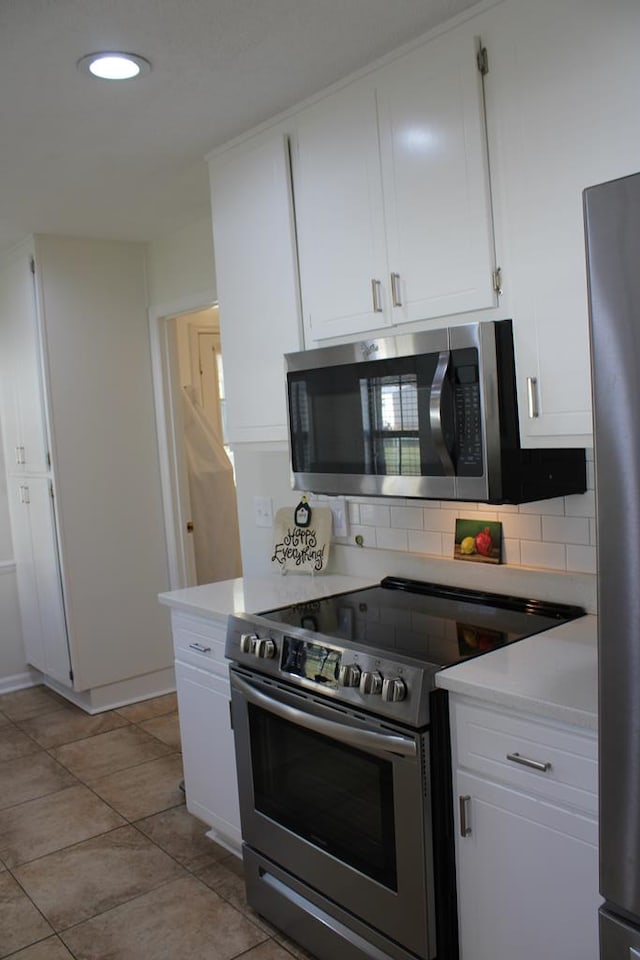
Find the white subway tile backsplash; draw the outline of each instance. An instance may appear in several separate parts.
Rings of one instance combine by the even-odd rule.
[[[550,543],[544,543],[540,541],[521,540],[521,563],[526,566],[531,566],[559,570],[566,570],[566,549],[564,544]]]
[[[350,542],[358,546],[375,547],[377,542],[376,537],[376,528],[370,526],[350,525]],[[362,542],[358,545],[355,539],[359,537],[362,538]]]
[[[535,501],[528,503],[521,504],[518,511],[522,514],[551,515],[564,515],[565,511],[563,498],[557,498],[552,500]]]
[[[455,537],[454,533],[449,534],[444,532],[442,535],[442,555],[446,557],[454,557],[454,551]]]
[[[442,537],[441,533],[428,531],[424,531],[408,530],[408,537],[409,551],[413,553],[436,555],[443,555]]]
[[[595,490],[589,490],[584,494],[569,496],[565,498],[565,512],[567,517],[595,517]]]
[[[391,527],[396,528],[402,528],[406,530],[412,529],[423,530],[423,510],[419,507],[414,507],[400,506],[396,507],[392,506],[390,511]]]
[[[589,520],[584,517],[553,517],[543,516],[542,521],[542,537],[543,541],[570,544],[589,544],[590,539]]]
[[[352,502],[348,502],[348,507],[349,523],[352,525],[358,525],[360,522],[360,504]]]
[[[528,540],[540,540],[542,536],[542,530],[541,517],[536,515],[510,514],[504,514],[500,512],[498,517],[503,525],[503,536],[513,539]]]
[[[597,545],[597,523],[595,519],[590,519],[590,543],[593,547]]]
[[[380,527],[390,527],[390,508],[387,506],[365,503],[360,505],[360,523],[365,526]]]
[[[502,562],[508,564],[521,565],[521,540],[508,539],[503,539],[502,546]]]
[[[567,544],[567,568],[572,571],[595,574],[597,572],[596,551],[595,547]]]
[[[437,531],[447,533],[455,533],[455,522],[458,516],[457,511],[447,510],[436,510],[429,508],[423,510],[424,529],[428,531]]]
[[[376,529],[376,539],[377,547],[381,549],[401,550],[406,552],[408,549],[408,531],[404,529],[385,528],[384,527]]]

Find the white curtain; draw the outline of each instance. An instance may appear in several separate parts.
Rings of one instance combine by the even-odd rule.
[[[184,439],[192,513],[194,546],[198,584],[212,582],[242,576],[236,499],[232,466],[219,436],[197,402],[193,387],[183,387]]]

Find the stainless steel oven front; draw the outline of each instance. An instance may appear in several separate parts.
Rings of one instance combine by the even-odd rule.
[[[255,909],[272,920],[313,953],[339,960],[405,960],[435,957],[435,931],[429,776],[429,730],[414,731],[283,682],[233,664],[230,668],[234,727],[248,900]]]

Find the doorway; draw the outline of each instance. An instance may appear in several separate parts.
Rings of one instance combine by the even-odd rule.
[[[241,576],[241,568],[235,485],[231,452],[225,443],[224,384],[217,305],[212,304],[151,317],[151,337],[160,460],[171,590]]]

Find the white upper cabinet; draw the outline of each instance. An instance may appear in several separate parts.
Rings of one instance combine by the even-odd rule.
[[[283,354],[300,349],[298,280],[287,137],[277,129],[231,148],[210,160],[214,246],[225,380],[228,441],[232,443],[247,441],[282,441],[286,439],[286,398]]]
[[[483,101],[482,76],[477,63],[477,39],[465,25],[431,41],[304,110],[297,116],[297,148],[294,154],[294,183],[303,313],[306,337],[309,342],[496,306],[493,278],[495,265]]]
[[[368,80],[356,83],[303,111],[296,120],[297,148],[294,154],[295,200],[300,277],[306,335],[315,340],[380,328],[392,322],[387,272],[382,184],[380,169],[375,91]]]
[[[376,79],[386,219],[389,283],[392,290],[393,322],[397,324],[493,307],[498,304],[493,284],[495,265],[481,70],[477,59],[476,38],[466,25],[437,38],[380,71]]]
[[[521,432],[525,445],[544,445],[546,437],[563,437],[565,443],[590,444],[591,422],[587,293],[582,192],[588,186],[640,170],[640,125],[637,121],[640,71],[637,43],[640,32],[640,4],[633,0],[612,0],[609,4],[567,0],[509,0],[495,19],[495,34],[491,39],[487,92],[499,133],[494,156],[500,168],[499,184],[504,206],[510,269],[504,280],[513,311]],[[534,409],[529,410],[529,390]]]
[[[1,393],[6,470],[10,474],[41,474],[49,471],[48,448],[42,397],[39,338],[37,320],[34,276],[31,269],[32,250],[26,243],[13,251],[0,276],[0,301],[3,321],[0,325],[0,349],[2,353]]]

